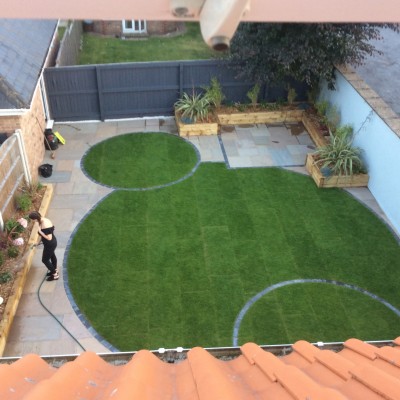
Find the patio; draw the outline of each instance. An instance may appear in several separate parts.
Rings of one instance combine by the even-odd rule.
[[[55,185],[55,193],[48,215],[55,225],[59,244],[57,251],[58,259],[62,260],[71,235],[81,220],[92,208],[95,204],[112,190],[95,184],[84,175],[80,168],[80,159],[90,146],[109,137],[129,132],[156,131],[177,132],[173,119],[142,119],[129,121],[95,122],[60,124],[54,128],[59,130],[67,141],[66,146],[60,146],[56,153],[55,160],[47,159],[43,161],[55,165],[53,176],[45,181]],[[290,127],[268,127],[264,126],[232,127],[225,128],[221,136],[209,136],[191,137],[187,139],[196,146],[203,162],[218,162],[225,161],[230,168],[279,166],[305,173],[304,162],[306,153],[311,150],[312,144],[306,132],[301,132],[294,136],[290,135]],[[5,351],[4,356],[20,356],[32,352],[44,355],[49,354],[72,354],[81,352],[81,348],[62,330],[60,326],[40,305],[37,298],[37,291],[43,279],[44,271],[38,251],[35,257]],[[109,352],[108,348],[98,341],[92,330],[81,323],[70,303],[61,278],[58,282],[44,282],[40,293],[44,303],[87,350],[98,352]],[[366,187],[348,190],[384,220],[384,215]]]

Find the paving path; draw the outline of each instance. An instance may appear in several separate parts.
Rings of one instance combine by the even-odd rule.
[[[109,137],[130,132],[153,132],[160,131],[176,133],[176,126],[172,119],[148,119],[104,122],[88,122],[61,124],[55,127],[66,138],[66,145],[58,147],[55,160],[47,158],[43,161],[54,165],[53,175],[45,181],[55,184],[54,196],[47,216],[54,222],[58,243],[57,254],[61,271],[66,247],[73,231],[85,215],[111,190],[94,183],[85,176],[80,168],[80,161],[85,152],[93,145]],[[82,349],[41,305],[38,299],[38,290],[41,284],[40,294],[43,303],[85,348],[98,353],[111,351],[95,338],[91,329],[84,326],[75,313],[67,297],[61,272],[59,281],[42,283],[46,271],[41,262],[41,252],[37,250],[3,356],[8,357],[22,356],[29,353],[35,353],[41,355],[76,354],[81,353]],[[311,151],[312,143],[306,132],[297,132],[294,138],[290,133],[290,127],[270,128],[261,125],[244,127],[230,127],[220,136],[204,136],[192,137],[188,139],[198,148],[203,162],[226,162],[229,168],[248,167],[285,166],[292,170],[305,174],[304,161],[306,152]],[[376,212],[382,218],[386,218],[367,188],[357,188],[349,191]]]

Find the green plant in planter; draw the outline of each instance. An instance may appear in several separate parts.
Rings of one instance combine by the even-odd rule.
[[[288,104],[292,105],[294,102],[297,96],[297,94],[296,90],[289,85],[288,86],[288,91],[287,98]]]
[[[216,107],[216,108],[220,107],[225,97],[224,93],[222,92],[222,88],[217,78],[213,77],[214,78],[211,78],[210,86],[207,86],[203,88],[205,91],[205,96],[208,97],[210,104]]]
[[[255,84],[247,93],[247,97],[250,99],[251,103],[252,106],[255,107],[257,105],[259,93],[261,88],[260,88],[259,84]]]
[[[321,117],[324,117],[326,114],[329,107],[329,103],[327,100],[323,100],[315,103],[315,107],[318,113]]]
[[[246,112],[248,108],[248,106],[249,105],[245,104],[239,102],[235,102],[237,103],[234,103],[235,108],[240,112]]]
[[[340,114],[338,109],[336,105],[332,105],[331,107],[330,105],[326,111],[325,116],[326,124],[330,130],[330,131],[335,132],[340,122]]]
[[[362,150],[360,148],[353,146],[353,131],[352,127],[348,125],[346,125],[337,128],[335,133],[330,133],[330,143],[325,146],[318,149],[314,154],[315,163],[320,169],[323,175],[327,176],[334,175],[351,175],[364,172],[366,172],[361,159],[361,154]]]
[[[10,235],[14,233],[17,234],[22,233],[25,229],[18,221],[13,218],[11,218],[5,222],[5,230],[8,235]]]
[[[4,272],[0,273],[0,284],[3,284],[8,282],[12,279],[12,275],[8,272]]]
[[[17,208],[25,212],[29,210],[32,206],[32,201],[31,196],[27,193],[20,193],[16,198],[16,200]]]
[[[33,182],[29,184],[25,184],[21,186],[20,191],[25,194],[27,194],[33,199],[43,187],[43,185],[41,182],[37,181],[38,182]]]
[[[211,105],[209,98],[201,93],[197,94],[193,91],[192,95],[188,95],[185,91],[182,96],[175,104],[175,108],[181,115],[182,120],[188,119],[188,122],[206,121],[208,117],[210,110]]]
[[[19,253],[19,251],[18,247],[14,246],[10,246],[9,248],[8,246],[7,253],[10,258],[14,258],[18,257]]]

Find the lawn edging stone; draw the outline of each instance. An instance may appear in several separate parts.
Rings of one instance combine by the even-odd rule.
[[[16,314],[21,296],[23,292],[24,287],[33,259],[36,249],[30,250],[30,247],[37,242],[38,228],[36,224],[33,228],[26,247],[28,254],[22,257],[26,257],[23,263],[22,269],[18,272],[12,288],[12,294],[8,299],[4,312],[3,318],[0,322],[0,357],[2,356],[4,351],[14,318]],[[54,188],[52,184],[45,184],[46,189],[42,201],[41,205],[38,211],[43,215],[46,215],[48,209],[53,196]]]

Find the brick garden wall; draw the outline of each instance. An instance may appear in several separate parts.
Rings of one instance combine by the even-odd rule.
[[[164,35],[170,33],[180,32],[184,31],[184,22],[168,21],[147,21],[147,35]],[[108,36],[135,36],[135,33],[129,34],[123,34],[122,29],[122,21],[94,21],[90,29],[95,33],[96,33]]]
[[[21,130],[23,138],[29,166],[33,181],[38,180],[38,167],[42,162],[45,150],[43,140],[43,131],[46,125],[39,85],[38,85],[35,91],[32,102],[31,109],[21,116],[0,117],[0,132],[4,132],[10,137],[17,129]]]
[[[38,86],[35,92],[30,111],[23,116],[20,123],[23,138],[27,155],[29,166],[33,181],[38,180],[38,168],[44,157],[45,150],[44,145],[44,129],[46,125],[41,95],[39,85]]]
[[[122,33],[122,21],[93,21],[93,32],[96,33],[109,36],[120,36]]]

